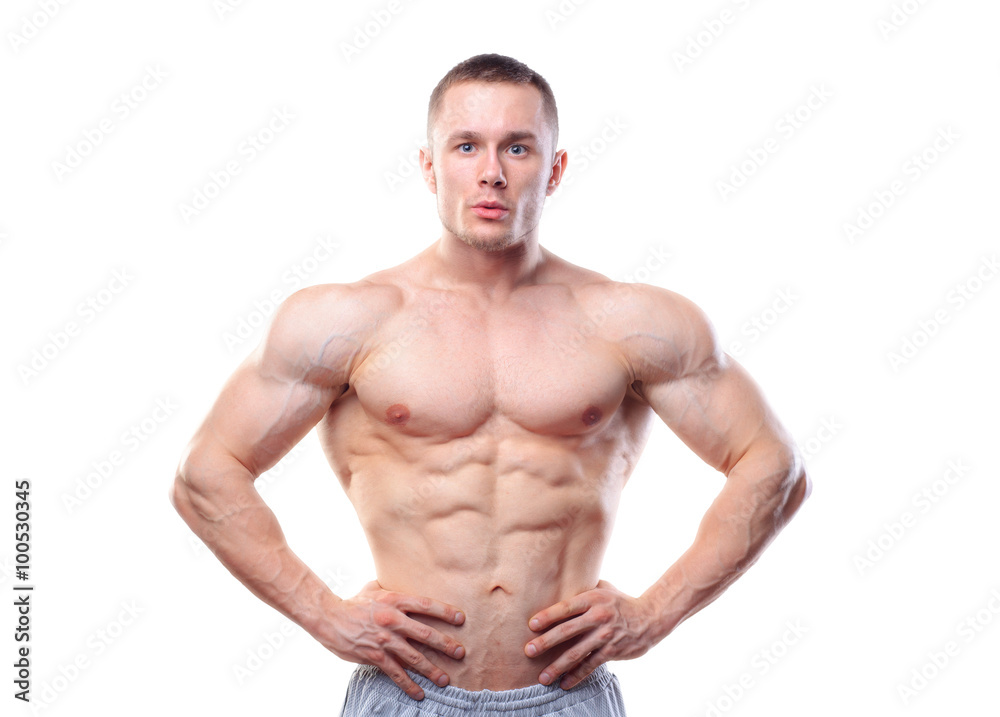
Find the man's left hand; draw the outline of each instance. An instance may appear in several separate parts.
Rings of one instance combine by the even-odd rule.
[[[654,616],[647,602],[624,594],[605,581],[600,581],[596,588],[546,608],[529,619],[529,627],[532,631],[545,633],[525,644],[525,655],[534,657],[572,638],[580,636],[577,642],[543,670],[539,677],[539,682],[546,685],[551,684],[561,675],[560,688],[569,689],[580,683],[601,664],[613,660],[633,659],[647,652],[654,642],[650,629]]]

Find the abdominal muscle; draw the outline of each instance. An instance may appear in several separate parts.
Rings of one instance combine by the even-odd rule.
[[[531,659],[523,652],[528,641],[540,634],[529,630],[528,620],[542,609],[596,587],[603,554],[610,534],[617,493],[609,506],[604,491],[583,489],[577,480],[561,486],[548,485],[537,475],[512,475],[501,481],[467,470],[438,479],[438,497],[401,507],[390,498],[401,492],[390,490],[365,491],[354,476],[352,491],[375,558],[378,581],[384,589],[439,600],[460,609],[466,616],[463,625],[455,626],[429,616],[411,614],[412,618],[431,626],[461,643],[466,655],[458,661],[426,645],[410,642],[449,675],[451,685],[469,690],[505,690],[537,684],[540,672],[573,644],[572,640]]]

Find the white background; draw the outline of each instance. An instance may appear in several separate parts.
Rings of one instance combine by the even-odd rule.
[[[249,0],[224,13],[222,3],[71,2],[64,5],[18,0],[5,3],[0,20],[0,285],[3,291],[4,536],[1,542],[3,714],[338,714],[351,668],[250,594],[198,543],[168,503],[167,491],[183,449],[227,377],[262,335],[231,338],[270,312],[265,299],[294,290],[286,272],[306,266],[305,284],[350,281],[414,255],[439,235],[433,198],[412,170],[430,91],[451,65],[482,51],[513,55],[546,76],[556,92],[570,173],[542,219],[542,244],[565,258],[622,280],[636,278],[678,291],[703,306],[804,449],[815,494],[755,567],[722,597],[642,658],[616,664],[631,715],[880,715],[996,714],[1000,635],[996,353],[1000,281],[984,262],[997,254],[999,6],[986,0],[810,3],[782,0],[698,2],[467,3],[407,0],[345,4]],[[625,494],[603,576],[624,590],[639,594],[684,550],[722,478],[696,460],[665,427],[658,426]],[[375,575],[356,518],[311,435],[260,484],[295,550],[343,596]],[[32,481],[32,710],[13,699],[14,481]],[[231,159],[242,169],[196,217],[180,213]],[[276,110],[295,117],[255,158],[240,153],[241,143],[264,128]],[[869,205],[875,218],[859,236],[845,230]],[[93,474],[114,450],[123,458],[105,477]],[[732,193],[719,188],[741,170],[750,174]],[[339,247],[316,262],[319,237]],[[103,119],[112,131],[88,149]],[[749,159],[771,138],[765,163]],[[798,111],[801,122],[792,132],[783,117]],[[126,114],[120,95],[136,97]]]

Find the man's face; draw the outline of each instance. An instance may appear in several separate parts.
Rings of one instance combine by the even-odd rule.
[[[566,152],[554,152],[554,131],[545,117],[541,93],[531,84],[464,82],[447,89],[432,128],[432,151],[421,150],[421,163],[424,177],[430,190],[437,195],[438,213],[445,230],[473,248],[498,251],[522,242],[537,228],[546,196],[557,188],[566,162]]]

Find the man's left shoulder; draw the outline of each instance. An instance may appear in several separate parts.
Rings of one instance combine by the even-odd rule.
[[[644,283],[616,281],[596,274],[579,283],[575,292],[581,301],[593,307],[598,306],[608,317],[608,327],[629,334],[639,332],[653,333],[661,336],[674,335],[679,331],[698,331],[710,330],[710,323],[706,315],[693,301],[672,290]]]
[[[687,374],[709,363],[722,360],[722,350],[714,326],[699,306],[683,295],[662,287],[647,284],[607,280],[588,286],[586,290],[591,294],[588,303],[598,307],[602,318],[601,334],[618,347],[636,377],[662,380]]]

